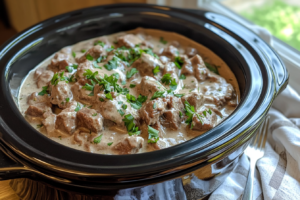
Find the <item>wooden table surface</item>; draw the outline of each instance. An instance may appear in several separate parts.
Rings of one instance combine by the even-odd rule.
[[[6,180],[8,181],[0,181],[0,200],[18,200],[20,199],[11,188],[9,185],[10,180]]]

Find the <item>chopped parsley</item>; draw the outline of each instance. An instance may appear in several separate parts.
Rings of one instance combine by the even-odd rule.
[[[105,93],[106,98],[112,100],[113,100],[112,95],[111,93],[107,93],[106,95]]]
[[[164,75],[161,80],[162,82],[163,83],[167,85],[171,84],[170,85],[170,89],[173,91],[177,89],[177,84],[175,79],[176,78],[172,79],[171,75],[167,73],[167,74]]]
[[[142,132],[138,130],[138,126],[137,128],[136,125],[134,123],[134,119],[132,115],[130,114],[128,114],[124,116],[123,120],[127,129],[128,133],[130,136],[134,135],[138,135]]]
[[[126,81],[124,79],[121,83],[122,85],[126,85]]]
[[[123,104],[122,107],[124,110],[127,109],[127,105],[125,104]]]
[[[155,129],[150,126],[148,126],[148,143],[156,143],[159,139],[159,134],[158,136],[159,131]]]
[[[109,146],[110,146],[114,143],[112,142],[106,144]]]
[[[85,75],[87,79],[93,80],[97,82],[99,82],[98,78],[96,76],[98,75],[98,71],[93,72],[89,69],[87,69],[83,74],[84,77]]]
[[[95,62],[99,63],[103,61],[105,58],[106,60],[106,56],[101,56],[95,60],[97,61]]]
[[[100,41],[95,42],[94,45],[94,46],[99,45],[103,47],[105,46],[105,43],[99,40]]]
[[[96,144],[100,143],[103,135],[102,133],[101,135],[95,138],[94,138],[93,142]]]
[[[43,127],[43,124],[39,124],[38,123],[37,128],[39,128]]]
[[[136,100],[135,96],[132,95],[128,93],[126,96],[126,98],[130,101],[131,101],[135,102]]]
[[[218,68],[218,67],[212,64],[210,64],[206,62],[205,63],[206,67],[211,71],[218,75],[219,75]]]
[[[147,96],[139,95],[137,99],[136,98],[136,97],[130,94],[127,94],[126,96],[128,100],[128,101],[132,107],[136,109],[140,109],[142,107],[142,103],[143,103],[147,100]]]
[[[76,105],[75,111],[78,112],[81,108],[80,104],[77,102],[77,107]]]
[[[123,102],[122,101],[118,101],[118,104],[123,104]]]
[[[206,111],[204,111],[202,112],[205,117],[206,117]]]
[[[161,97],[165,97],[164,96],[165,91],[156,91],[151,98],[151,100]]]
[[[157,107],[156,101],[155,103],[154,101],[153,108],[154,109],[158,108]]]
[[[71,100],[70,99],[69,97],[65,99],[67,103]]]
[[[72,55],[75,59],[76,55],[76,54],[73,50],[72,52]]]
[[[99,101],[104,102],[105,100],[103,98],[99,98]]]
[[[183,115],[181,111],[179,111],[179,116],[181,119]]]
[[[117,110],[121,116],[125,116],[123,115],[125,114],[123,110],[119,109],[120,110]]]
[[[169,42],[167,41],[162,37],[160,37],[160,42],[163,44],[167,44]]]
[[[110,51],[114,50],[114,46],[110,46],[112,47],[106,49],[107,52],[112,52]]]
[[[133,88],[137,86],[134,84],[130,84],[130,88]]]
[[[170,88],[172,91],[173,91],[177,89],[177,84],[175,78],[171,81]]]
[[[211,116],[212,112],[211,109],[209,108],[208,112]]]
[[[93,61],[94,58],[89,54],[87,54],[86,57],[87,60],[92,61]]]
[[[66,66],[67,71],[71,73],[77,69],[78,67],[78,65],[76,64],[72,64],[74,65]]]
[[[59,81],[66,81],[67,84],[69,82],[67,77],[64,76],[64,72],[59,73],[61,74],[56,73],[54,74],[50,82],[51,82],[51,84],[55,86],[57,85]]]
[[[183,74],[181,74],[179,78],[180,79],[184,80],[185,78],[186,80],[186,76]]]
[[[138,70],[135,68],[133,68],[129,71],[127,71],[126,76],[127,79],[130,79],[134,74],[138,73]]]
[[[95,114],[92,114],[92,116],[97,116],[97,113],[93,113]]]
[[[180,98],[184,96],[184,94],[175,94],[173,95]]]
[[[82,49],[81,52],[84,53],[87,51],[84,49]]]
[[[160,72],[159,66],[156,66],[153,70],[153,74],[156,75]]]
[[[176,58],[175,56],[175,60],[174,63],[178,69],[181,69],[184,62],[178,55]]]
[[[42,86],[42,91],[37,94],[41,96],[42,96],[49,93],[46,91],[48,90],[48,86],[44,86],[43,88]]]
[[[112,59],[113,60],[108,61],[108,63],[104,65],[105,68],[109,71],[110,71],[117,68],[119,63],[118,64],[119,60],[115,55]]]

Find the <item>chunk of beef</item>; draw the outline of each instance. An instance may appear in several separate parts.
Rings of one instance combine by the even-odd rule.
[[[136,153],[142,148],[144,141],[145,140],[141,137],[137,136],[128,136],[122,141],[118,143],[114,146],[114,149],[118,151],[121,154],[132,154]]]
[[[198,53],[197,49],[196,49],[192,47],[187,47],[185,50],[185,54],[190,58],[194,56]]]
[[[86,70],[90,69],[89,70],[93,71],[94,69],[91,63],[92,62],[86,61],[84,62],[79,64],[77,69],[76,76],[77,79],[85,78],[85,76],[83,75],[86,71]]]
[[[164,111],[162,116],[160,120],[161,124],[166,127],[171,129],[176,130],[179,128],[181,123],[183,119],[184,118],[180,115],[184,113],[184,105],[179,97],[169,96],[167,99],[167,109]]]
[[[129,34],[122,36],[117,39],[119,47],[120,46],[125,46],[129,48],[134,48],[135,46],[136,45],[141,44],[143,41],[138,37],[132,34]]]
[[[189,101],[188,102],[192,107],[193,105],[196,111],[203,105],[204,101],[203,95],[200,93],[196,92],[192,92],[187,94],[182,97],[181,98],[183,104],[185,101]]]
[[[72,93],[71,93],[69,84],[68,84],[64,81],[60,81],[56,84],[58,85],[51,85],[50,83],[50,102],[53,104],[57,105],[61,108],[65,108],[66,106],[65,104],[67,100],[67,98],[72,99]]]
[[[160,59],[155,58],[155,57],[145,53],[142,53],[141,57],[132,64],[132,67],[136,67],[139,72],[141,76],[154,76],[153,71],[153,69],[157,66],[159,66],[160,69],[163,69],[163,65],[162,64],[159,60]]]
[[[159,121],[159,117],[162,115],[166,108],[167,103],[160,98],[150,101],[146,102],[139,111],[141,120],[147,125],[153,125],[155,124]]]
[[[206,67],[202,59],[199,55],[196,55],[190,59],[190,61],[185,62],[182,68],[181,74],[188,75],[194,75],[199,81],[203,81],[207,78],[209,71]]]
[[[78,63],[82,63],[86,61],[87,61],[87,56],[89,55],[93,57],[95,59],[99,58],[100,56],[104,56],[106,55],[106,51],[105,50],[102,46],[98,45],[94,46],[87,51],[86,50],[85,54],[78,58],[76,58],[76,60]]]
[[[56,115],[52,113],[51,113],[49,114],[48,114],[46,118],[42,121],[42,123],[45,127],[46,128],[47,134],[49,134],[55,131],[55,127]]]
[[[73,98],[77,101],[79,101],[85,104],[91,105],[93,103],[96,94],[93,94],[92,91],[87,90],[83,88],[82,87],[77,81],[71,88],[71,90],[73,94]],[[97,88],[99,88],[98,86]]]
[[[34,79],[36,80],[45,70],[46,69],[38,68],[34,73]]]
[[[149,96],[151,98],[153,94],[157,91],[163,91],[167,89],[159,82],[153,78],[148,76],[144,76],[141,80],[140,87],[140,93],[145,96]]]
[[[173,47],[179,48],[180,47],[180,43],[177,41],[174,40],[170,42],[170,45],[175,46]]]
[[[200,117],[196,115],[193,116],[192,121],[193,126],[192,130],[204,131],[212,129],[217,123],[217,116],[214,111],[211,111],[211,115],[208,111],[209,110],[207,107],[203,106],[198,113],[200,116]],[[204,116],[203,112],[206,111],[206,113]]]
[[[101,114],[97,113],[97,111],[93,109],[90,109],[85,107],[78,111],[76,117],[77,127],[85,127],[89,129],[90,131],[95,132],[101,131],[103,128],[103,120]]]
[[[60,113],[57,115],[55,124],[55,128],[59,131],[66,133],[71,134],[75,131],[76,125],[75,121],[76,119],[76,113],[74,109],[68,108],[66,109],[65,109]]]
[[[37,87],[40,88],[44,86],[48,85],[52,78],[54,74],[53,72],[49,70],[47,70],[43,71],[38,77],[37,80],[36,84],[37,82]]]
[[[184,89],[186,89],[190,91],[191,90],[199,89],[198,88],[198,83],[197,79],[193,76],[186,76],[186,79],[182,80],[184,87]]]
[[[180,54],[179,53],[179,52],[177,48],[171,45],[167,46],[169,47],[165,47],[162,53],[162,55],[166,56],[172,59],[173,59]]]
[[[47,112],[52,113],[51,108],[47,105],[49,104],[41,103],[36,103],[38,104],[30,105],[28,108],[25,112],[26,115],[33,117],[40,118],[44,118],[43,114]]]
[[[170,62],[170,58],[169,58],[165,56],[159,56],[159,60],[160,60],[162,64],[168,64],[166,63]]]
[[[153,49],[154,45],[148,41],[146,41],[144,40],[141,44],[141,48],[144,49],[145,48],[149,48]]]
[[[27,102],[29,105],[33,105],[39,103],[44,103],[48,105],[50,107],[51,107],[50,100],[49,96],[46,94],[42,96],[37,94],[39,93],[37,92],[33,92],[32,94],[28,96],[28,98]]]
[[[118,125],[119,126],[124,126],[124,122],[122,120],[124,116],[125,115],[130,114],[136,119],[138,118],[138,114],[137,110],[132,107],[131,104],[127,102],[127,99],[125,95],[120,95],[116,96],[112,91],[113,100],[110,100],[106,98],[105,94],[101,93],[97,94],[97,100],[96,98],[97,104],[96,109],[100,112],[104,119],[106,119],[112,121]],[[121,107],[124,103],[127,107],[125,110]],[[121,105],[120,101],[121,102],[123,103]],[[122,111],[123,112],[125,113],[123,115]]]
[[[63,70],[66,70],[66,67],[72,64],[73,59],[71,53],[70,49],[68,48],[64,48],[66,49],[62,49],[60,52],[56,53],[51,61],[52,62],[48,65],[48,69],[53,71],[55,72]]]
[[[178,68],[175,66],[174,62],[169,62],[165,65],[164,69],[163,74],[167,74],[167,73],[171,75],[172,78],[175,78],[176,82],[178,81],[178,75],[177,77],[178,72]]]

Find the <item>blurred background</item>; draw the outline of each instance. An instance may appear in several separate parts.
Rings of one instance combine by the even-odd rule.
[[[15,34],[25,29],[34,24],[56,15],[75,10],[88,7],[116,3],[149,3],[184,8],[200,9],[205,3],[205,7],[209,9],[209,5],[213,0],[0,0],[0,45],[5,41]],[[276,37],[298,50],[300,50],[300,0],[219,0],[218,3],[222,4],[228,9],[240,15],[253,23],[266,28]]]

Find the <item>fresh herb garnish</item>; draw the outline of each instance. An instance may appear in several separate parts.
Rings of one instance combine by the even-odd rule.
[[[211,116],[212,112],[211,109],[209,108],[208,112]]]
[[[37,128],[39,128],[43,127],[43,124],[39,124],[38,123]]]
[[[102,133],[101,135],[95,138],[94,138],[93,142],[96,144],[100,143],[103,135]]]
[[[153,70],[153,74],[156,75],[160,72],[159,66],[156,66]]]
[[[129,71],[127,71],[126,76],[127,79],[131,78],[134,74],[138,73],[138,70],[135,68],[133,68]]]
[[[129,101],[131,101],[135,102],[136,100],[135,96],[131,95],[132,94],[127,94],[126,97]]]
[[[70,99],[69,97],[65,99],[66,101],[67,104],[70,100]]]
[[[121,83],[122,85],[126,85],[126,81],[124,79]]]
[[[175,60],[174,63],[178,69],[181,69],[184,62],[178,55],[176,58],[175,56]]]
[[[159,134],[158,136],[159,131],[155,129],[150,126],[148,126],[148,143],[156,143],[159,139]]]
[[[117,68],[118,66],[119,59],[115,56],[111,59],[113,60],[108,61],[108,63],[104,65],[105,68],[109,71],[110,71]]]
[[[194,106],[191,106],[188,101],[186,101],[184,102],[185,106],[185,109],[186,113],[185,113],[188,117],[188,119],[184,122],[191,125],[190,129],[192,129],[194,125],[192,122],[192,119],[194,115],[196,115],[198,119],[202,124],[203,122],[201,118],[203,118],[203,116],[197,113],[195,110]]]
[[[110,46],[112,47],[106,49],[107,52],[112,52],[110,51],[114,50],[114,46]]]
[[[87,54],[86,57],[87,60],[92,61],[93,61],[94,58],[89,54]]]
[[[41,96],[42,96],[49,93],[46,91],[48,90],[48,86],[44,86],[43,88],[42,86],[42,91],[37,94]]]
[[[105,46],[105,43],[99,40],[100,41],[95,42],[94,45],[94,46],[99,45],[103,47]]]
[[[72,52],[72,55],[75,59],[76,55],[76,54],[73,50]]]
[[[105,58],[106,60],[106,56],[101,56],[95,60],[97,61],[95,62],[99,63],[103,61]]]
[[[84,49],[82,49],[81,52],[84,53],[87,51]]]
[[[166,92],[164,91],[156,91],[152,97],[151,96],[151,100],[161,97],[165,96],[163,94]]]
[[[206,62],[205,63],[206,67],[211,71],[214,72],[214,73],[219,75],[218,69],[217,66],[213,65],[214,64],[210,64]]]
[[[136,85],[134,84],[130,84],[130,88],[134,88]]]
[[[80,104],[77,102],[77,107],[76,105],[75,111],[78,112],[81,108]]]
[[[163,44],[167,44],[167,41],[163,39],[165,38],[161,37],[160,38],[160,42]]]
[[[177,89],[177,84],[175,78],[171,81],[170,88],[172,91],[173,91]]]
[[[127,109],[127,105],[125,104],[123,104],[122,107],[124,110]]]
[[[181,98],[181,97],[185,95],[183,94],[174,94],[174,96]]]
[[[71,73],[77,69],[78,67],[78,65],[76,64],[72,64],[74,65],[66,66],[67,71]]]
[[[138,135],[142,132],[138,130],[138,126],[137,128],[136,125],[134,123],[134,119],[132,115],[130,114],[126,114],[128,115],[125,115],[123,120],[125,124],[125,125],[127,128],[128,133],[130,136],[134,135]]]
[[[104,102],[105,100],[103,98],[99,98],[99,101]]]
[[[106,95],[105,93],[106,98],[112,100],[113,100],[112,95],[111,93],[107,93]]]
[[[179,78],[180,79],[184,80],[185,78],[186,80],[186,76],[183,74],[181,74]]]
[[[114,143],[112,142],[106,144],[109,146],[110,146]]]
[[[155,103],[154,101],[153,108],[154,109],[158,108],[157,107],[156,101]]]
[[[123,110],[119,109],[120,110],[117,110],[121,116],[124,116],[125,112],[124,114]]]
[[[171,83],[172,79],[171,75],[169,73],[165,73],[167,74],[164,74],[161,80],[162,82],[163,83],[167,85],[169,85]]]
[[[183,115],[181,111],[179,111],[179,116],[181,119]]]

